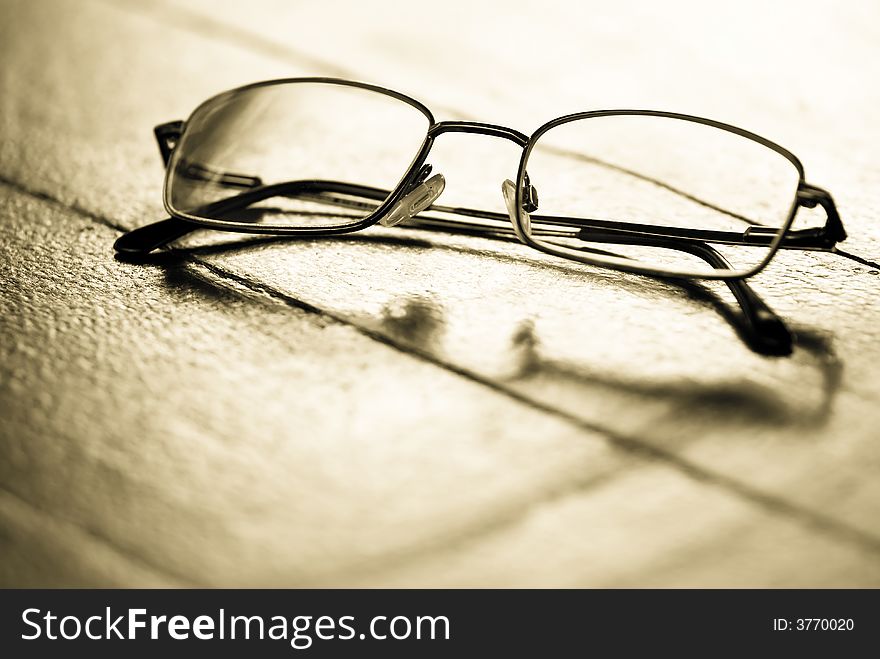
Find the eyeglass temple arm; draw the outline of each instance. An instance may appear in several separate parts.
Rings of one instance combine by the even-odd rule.
[[[791,354],[794,339],[784,322],[762,299],[744,279],[727,279],[723,280],[741,307],[745,324],[744,330],[750,343],[765,354]],[[619,236],[614,240],[618,244],[629,242],[634,245],[664,247],[689,253],[703,260],[714,268],[719,270],[734,269],[719,251],[705,243],[663,239],[650,236],[632,236],[628,242]]]
[[[581,229],[579,236],[586,240],[601,241],[601,234],[609,238],[621,236],[650,234],[658,237],[678,239],[682,241],[704,241],[713,243],[749,246],[770,246],[777,237],[780,229],[755,225],[749,226],[743,232],[681,228],[630,222],[540,215],[531,213],[532,222],[552,226]],[[831,251],[838,242],[845,240],[847,236],[832,198],[828,192],[808,184],[802,184],[798,191],[797,204],[810,209],[820,204],[826,214],[826,223],[821,227],[787,231],[779,244],[780,248],[787,249]]]
[[[331,181],[315,180],[311,181],[303,180],[256,186],[245,190],[233,196],[200,207],[198,211],[206,215],[226,213],[244,209],[256,203],[275,197],[304,197],[310,194],[334,205],[374,210],[379,204],[367,204],[353,200],[328,197],[324,193],[336,193],[382,201],[389,195],[388,191],[370,187]],[[172,217],[131,230],[119,237],[114,244],[114,251],[131,256],[145,255],[205,226],[196,223]],[[222,183],[221,179],[211,179],[216,184],[228,185],[241,188],[240,180],[243,175],[233,174],[235,183]]]

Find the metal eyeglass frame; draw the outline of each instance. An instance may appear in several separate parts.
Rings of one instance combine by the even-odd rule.
[[[605,110],[574,113],[547,122],[530,136],[508,127],[473,121],[438,121],[424,104],[404,94],[372,84],[326,77],[304,77],[257,82],[218,94],[202,103],[190,117],[209,105],[256,87],[287,84],[314,83],[354,87],[389,96],[420,110],[430,123],[419,152],[393,191],[341,181],[303,180],[264,185],[259,177],[238,173],[213,171],[195,163],[179,163],[174,148],[185,134],[186,122],[178,121],[161,124],[154,130],[166,168],[163,202],[170,218],[127,232],[114,243],[115,251],[130,258],[144,255],[202,227],[238,232],[298,236],[327,236],[358,231],[379,223],[426,183],[432,166],[425,164],[435,139],[444,133],[468,133],[507,139],[522,148],[516,182],[506,181],[503,186],[509,214],[431,204],[403,217],[403,226],[504,239],[515,238],[540,251],[579,262],[648,276],[724,280],[742,307],[749,332],[762,352],[789,354],[792,338],[784,324],[743,280],[763,269],[779,249],[831,251],[847,236],[830,193],[805,181],[803,165],[790,151],[762,137],[738,127],[695,116],[652,110]],[[527,162],[536,142],[547,131],[571,121],[600,117],[629,115],[648,116],[693,122],[723,130],[759,143],[786,158],[798,171],[797,191],[784,225],[778,229],[751,225],[743,231],[719,231],[552,216],[528,216],[537,209],[536,194],[528,179]],[[242,223],[215,219],[176,210],[170,204],[169,183],[176,170],[189,178],[208,180],[241,191],[231,197],[197,209],[206,215],[240,210],[271,197],[312,197],[330,204],[370,211],[364,218],[338,226],[310,227]],[[679,250],[697,257],[711,265],[715,272],[675,273],[634,263],[604,251],[602,260],[591,257],[585,248],[582,254],[560,253],[531,237],[544,231],[542,227],[576,229],[565,236],[591,243],[629,244]],[[768,247],[764,259],[748,270],[734,270],[722,255],[708,243]],[[792,231],[791,226],[799,207],[812,208],[820,205],[827,214],[824,226]],[[417,215],[420,210],[437,211],[483,222]],[[527,221],[532,230],[523,228]]]

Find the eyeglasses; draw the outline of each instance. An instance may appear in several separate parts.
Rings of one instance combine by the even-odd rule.
[[[329,78],[296,78],[255,83],[219,94],[201,104],[187,120],[160,125],[154,130],[167,167],[163,201],[170,218],[126,233],[113,244],[118,253],[141,256],[201,227],[238,232],[300,236],[325,236],[362,230],[378,223],[510,239],[514,238],[543,252],[582,263],[651,276],[724,280],[738,299],[751,329],[770,344],[792,343],[783,323],[742,280],[762,270],[780,248],[831,252],[846,235],[830,194],[805,182],[803,165],[790,151],[749,131],[708,119],[674,113],[645,110],[605,110],[571,114],[547,122],[529,137],[508,127],[469,121],[436,121],[427,106],[403,94],[369,84]],[[516,179],[501,184],[508,213],[436,204],[446,182],[426,161],[437,136],[455,132],[479,134],[507,139],[522,148]],[[827,221],[820,227],[794,230],[792,224],[799,207],[824,209]],[[738,246],[727,257],[712,245]]]

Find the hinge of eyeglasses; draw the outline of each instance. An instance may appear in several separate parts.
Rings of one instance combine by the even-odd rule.
[[[831,196],[827,191],[801,181],[798,187],[796,200],[799,205],[809,209],[821,205],[826,214],[827,220],[823,227],[789,231],[784,236],[779,246],[787,248],[816,249],[830,249],[847,236]],[[751,226],[743,233],[743,241],[748,244],[759,245],[771,245],[779,233],[778,229],[769,227]]]
[[[798,187],[797,194],[797,203],[806,208],[813,208],[818,205],[822,207],[826,214],[827,219],[824,228],[825,235],[832,244],[845,240],[847,235],[831,195],[823,189],[801,181]]]
[[[185,124],[183,121],[174,121],[159,125],[154,128],[154,133],[157,140],[163,162],[167,164],[174,149],[183,131]]]
[[[797,200],[800,205],[809,208],[813,208],[829,195],[826,191],[811,185],[802,182],[798,187],[797,192]]]

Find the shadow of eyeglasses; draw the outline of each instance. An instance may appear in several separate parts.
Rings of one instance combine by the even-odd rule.
[[[605,372],[588,364],[553,359],[542,355],[540,339],[532,322],[526,319],[510,333],[510,343],[505,350],[511,356],[509,374],[497,380],[502,386],[527,391],[529,383],[550,382],[573,390],[600,391],[602,396],[666,403],[670,410],[699,410],[700,414],[711,416],[716,427],[747,421],[749,426],[785,427],[794,428],[822,425],[829,418],[843,374],[843,364],[836,355],[830,337],[804,327],[799,330],[799,345],[819,375],[818,404],[811,403],[817,396],[807,391],[794,402],[783,394],[792,388],[794,382],[782,382],[777,390],[765,384],[741,378],[706,383],[683,378],[643,379],[617,371]],[[447,355],[443,347],[447,321],[441,305],[427,296],[400,296],[388,302],[379,313],[370,317],[356,315],[347,320],[353,325],[381,335],[396,347],[433,356],[437,361],[454,363],[454,356]],[[165,281],[170,289],[195,293],[221,302],[245,299],[246,295],[220,285],[196,271],[185,253],[166,252],[156,255],[149,263],[163,269]],[[612,420],[588,419],[589,423],[601,428]],[[211,246],[210,252],[226,250],[218,246]],[[382,236],[369,238],[387,244]],[[389,243],[396,245],[402,239],[392,238]],[[803,388],[803,378],[798,376],[798,385]],[[255,242],[276,242],[274,238]]]

